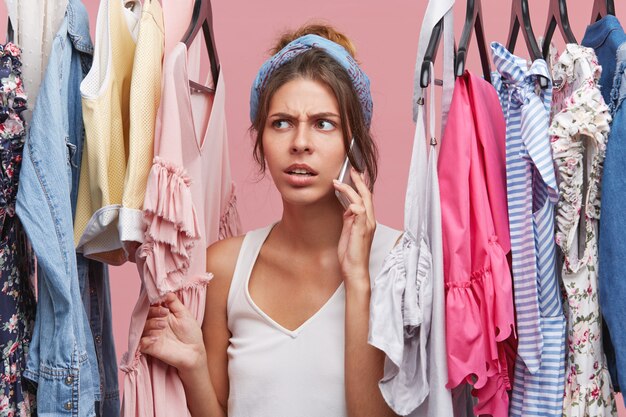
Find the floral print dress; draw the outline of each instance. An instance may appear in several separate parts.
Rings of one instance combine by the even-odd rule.
[[[22,154],[26,133],[22,113],[26,108],[26,97],[20,76],[20,50],[13,42],[0,46],[0,295],[0,351],[2,355],[0,366],[0,417],[22,417],[35,415],[35,397],[23,388],[21,376],[26,364],[26,357],[34,323],[36,303],[32,285],[34,270],[33,256],[25,234],[15,212],[15,205]]]
[[[550,130],[554,162],[558,171],[560,197],[557,206],[556,242],[562,252],[562,287],[566,299],[565,310],[567,321],[567,361],[563,411],[563,416],[581,417],[594,416],[617,416],[614,394],[602,345],[602,324],[598,296],[598,223],[600,212],[600,189],[603,163],[611,117],[597,85],[601,72],[601,68],[592,49],[569,43],[561,55],[554,58],[552,69],[555,84],[553,106],[554,115]]]

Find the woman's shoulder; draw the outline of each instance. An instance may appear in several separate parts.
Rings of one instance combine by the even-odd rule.
[[[238,257],[245,235],[240,235],[219,240],[210,245],[206,251],[206,271],[212,275],[211,281],[207,290],[207,301],[217,309],[222,309],[225,313],[227,299],[236,265]]]
[[[210,245],[206,251],[206,270],[217,276],[229,276],[233,274],[228,272],[234,271],[234,269],[238,255],[244,239],[245,235],[240,235],[238,236],[230,237],[219,240]]]
[[[206,270],[217,277],[225,277],[230,279],[234,273],[238,258],[245,240],[246,236],[252,237],[256,235],[263,235],[272,225],[268,226],[247,232],[248,233],[226,238],[217,241],[210,245],[206,251]]]

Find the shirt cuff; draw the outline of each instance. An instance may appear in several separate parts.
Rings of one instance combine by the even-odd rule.
[[[143,211],[141,210],[122,207],[121,206],[119,214],[118,227],[119,236],[121,241],[133,241],[143,243],[145,230],[145,224],[143,218]]]

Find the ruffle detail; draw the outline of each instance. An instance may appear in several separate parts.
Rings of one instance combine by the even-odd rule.
[[[584,154],[592,145],[594,152],[591,167],[588,177],[585,213],[587,219],[597,221],[600,216],[600,192],[602,172],[611,120],[609,109],[605,103],[599,90],[595,85],[596,70],[593,79],[585,80],[582,85],[568,97],[562,111],[555,115],[549,130],[554,161],[558,170],[560,198],[557,204],[556,229],[556,242],[565,255],[565,266],[569,272],[576,272],[591,260],[586,246],[585,253],[578,259],[571,259],[570,253],[575,240],[583,202],[584,168]],[[591,230],[595,222],[586,221],[587,234],[595,233]],[[568,62],[572,59],[565,52],[558,60]],[[577,50],[586,48],[567,48]],[[572,61],[569,66],[574,67]],[[578,59],[590,59],[586,57]],[[567,72],[568,76],[572,70]]]
[[[234,182],[231,186],[231,190],[229,199],[220,218],[218,239],[221,240],[230,237],[237,236],[240,232],[241,228],[241,224],[237,208],[237,202]]]
[[[473,409],[474,415],[479,416],[485,415],[496,416],[507,416],[509,411],[509,395],[507,391],[511,390],[511,383],[508,374],[507,369],[499,370],[493,367],[488,370],[489,375],[486,385],[479,389],[474,388],[471,392],[474,397],[478,398],[478,402]],[[502,363],[506,363],[504,360]]]
[[[448,369],[449,379],[447,387],[451,389],[463,383],[470,383],[473,387],[472,393],[479,399],[474,409],[476,413],[498,415],[507,415],[509,400],[507,391],[511,389],[507,360],[504,345],[509,337],[514,336],[515,322],[512,298],[512,280],[508,263],[505,255],[494,237],[490,241],[487,265],[472,273],[470,281],[464,281],[457,284],[449,282],[446,286],[446,326],[448,353]]]
[[[582,384],[574,378],[566,381],[563,415],[574,416],[617,416],[617,411],[615,397],[612,387],[609,373],[607,368],[600,368],[592,381],[585,381]]]
[[[197,218],[190,188],[191,181],[184,168],[175,166],[156,156],[148,178],[144,206],[144,220],[146,224],[145,240],[139,250],[139,256],[144,259],[143,274],[144,283],[150,302],[153,303],[166,294],[181,288],[185,282],[185,277],[190,265],[190,253],[197,240],[201,237]]]
[[[429,392],[427,346],[430,332],[432,309],[432,255],[424,236],[418,242],[406,231],[402,237],[401,243],[396,245],[386,257],[380,272],[373,282],[370,305],[370,319],[368,343],[386,354],[383,378],[378,382],[381,393],[389,406],[396,414],[403,416],[408,415],[424,402]]]
[[[155,410],[162,402],[167,401],[167,410],[187,410],[184,388],[176,370],[158,359],[143,355],[137,348],[130,359],[131,351],[124,354],[120,368],[124,374],[122,409],[121,417],[150,416],[156,415]],[[200,276],[193,279],[175,293],[199,323],[202,324],[206,300],[206,288],[211,276]],[[189,415],[183,412],[179,415]],[[135,327],[131,323],[131,328]]]
[[[580,45],[570,43],[566,45],[564,50],[559,56],[555,53],[550,54],[551,58],[556,58],[555,61],[551,59],[552,77],[554,83],[560,86],[576,84],[580,79],[587,79],[594,87],[599,80],[601,75],[602,69],[592,48],[588,48]],[[589,66],[586,68],[576,67],[575,63],[582,63]],[[585,71],[582,75],[579,71]],[[551,46],[552,51],[556,50]]]
[[[555,116],[550,131],[555,165],[559,168],[561,196],[557,206],[556,242],[564,254],[562,277],[562,286],[567,296],[567,302],[564,307],[567,317],[567,350],[566,381],[564,389],[563,414],[579,416],[616,415],[615,399],[602,347],[602,325],[597,295],[597,226],[600,215],[600,192],[602,169],[610,126],[611,116],[597,86],[600,70],[596,68],[597,61],[593,52],[579,46],[571,45],[558,60],[570,68],[563,69],[573,73],[577,71],[575,78],[569,79],[561,92],[563,105],[562,111]],[[583,254],[579,253],[578,243],[584,244]],[[589,172],[584,171],[590,162]]]

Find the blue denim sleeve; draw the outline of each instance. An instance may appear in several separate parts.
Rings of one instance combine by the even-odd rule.
[[[603,315],[609,330],[615,351],[617,366],[617,374],[620,387],[626,387],[626,320],[626,275],[624,265],[624,254],[626,254],[626,224],[623,218],[626,201],[626,176],[623,171],[626,166],[626,104],[624,100],[626,96],[626,43],[618,50],[618,59],[611,97],[612,101],[613,119],[608,142],[602,182],[602,189],[599,246],[599,277],[600,303]],[[619,60],[621,54],[625,58]]]
[[[97,396],[94,387],[94,373],[90,366],[86,346],[87,342],[84,324],[86,317],[80,294],[73,240],[73,224],[70,193],[71,189],[71,167],[69,161],[70,150],[65,122],[67,103],[64,103],[71,59],[72,48],[69,38],[62,35],[64,26],[67,33],[67,18],[53,44],[46,73],[40,90],[24,152],[16,207],[17,213],[31,241],[38,260],[38,302],[35,328],[25,376],[37,384],[38,414],[43,415],[95,416],[94,405]]]

